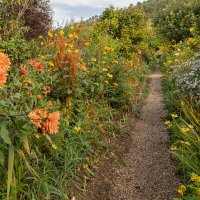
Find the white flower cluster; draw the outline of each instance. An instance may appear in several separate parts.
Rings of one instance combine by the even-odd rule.
[[[196,60],[186,62],[179,66],[178,70],[176,70],[172,78],[178,89],[176,92],[180,93],[185,96],[190,96],[200,101],[200,59]]]

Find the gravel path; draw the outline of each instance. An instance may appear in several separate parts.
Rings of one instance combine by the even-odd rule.
[[[167,143],[167,132],[161,119],[163,117],[164,113],[161,90],[161,76],[158,70],[150,76],[150,93],[145,105],[142,109],[142,115],[140,120],[138,120],[131,133],[132,141],[131,147],[125,158],[125,165],[117,171],[117,175],[115,179],[113,187],[109,195],[109,200],[172,200],[176,192],[179,183],[175,175],[175,170],[169,154]]]
[[[131,138],[129,150],[123,156],[123,164],[113,164],[108,161],[104,161],[99,168],[95,177],[91,184],[87,194],[80,197],[78,200],[171,200],[176,196],[176,192],[179,185],[179,182],[175,174],[176,170],[170,158],[170,155],[167,144],[167,132],[162,119],[165,113],[162,102],[161,85],[161,76],[158,70],[150,76],[150,94],[145,104],[142,108],[141,118],[137,120],[129,120],[133,122],[130,129],[130,136]]]

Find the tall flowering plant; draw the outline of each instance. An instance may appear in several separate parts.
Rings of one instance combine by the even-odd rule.
[[[40,59],[33,59],[22,64],[16,69],[14,74],[11,69],[9,73],[11,62],[7,55],[0,53],[0,140],[2,144],[0,147],[0,167],[7,167],[8,176],[7,179],[7,199],[9,199],[11,185],[13,185],[15,164],[17,163],[17,160],[22,159],[29,172],[36,176],[37,176],[37,172],[32,168],[30,160],[33,159],[34,145],[31,141],[41,136],[46,137],[47,141],[50,142],[53,148],[57,148],[51,139],[50,135],[59,133],[60,112],[58,111],[59,107],[59,102],[52,101],[50,98],[51,90],[51,86],[49,86],[53,78],[48,76],[48,66]]]
[[[78,69],[80,65],[80,54],[78,46],[79,40],[80,26],[76,27],[74,26],[70,26],[69,30],[60,30],[56,32],[48,31],[48,37],[44,38],[42,37],[40,38],[41,46],[41,50],[42,48],[41,54],[48,55],[46,59],[48,62],[49,69],[48,74],[51,76],[56,76],[52,85],[52,92],[51,96],[55,98],[59,98],[60,100],[65,102],[68,97],[71,96],[74,91],[77,84],[78,73]]]

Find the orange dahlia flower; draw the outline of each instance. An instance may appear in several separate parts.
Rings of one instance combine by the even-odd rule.
[[[60,114],[59,111],[58,111],[51,113],[47,113],[49,112],[45,109],[36,109],[31,112],[30,112],[28,116],[31,122],[38,128],[43,131],[41,132],[44,134],[54,134],[58,133],[59,129],[58,127],[59,123]]]
[[[54,134],[58,133],[59,130],[58,129],[60,115],[59,111],[55,111],[57,112],[50,113],[47,118],[43,125],[45,132],[45,134]]]
[[[43,120],[47,117],[48,111],[45,109],[35,109],[31,112],[30,112],[28,116],[31,122],[38,128],[42,128],[42,120]]]
[[[40,62],[36,60],[32,59],[33,60],[29,60],[31,61],[29,62],[32,66],[36,68],[38,72],[42,72],[43,70],[43,64]]]
[[[2,70],[0,70],[0,88],[2,88],[4,84],[5,84],[7,79],[7,75],[6,71]]]
[[[10,60],[7,55],[1,52],[0,53],[0,69],[2,69],[6,71],[10,68],[10,63],[11,65]]]
[[[42,72],[43,70],[43,64],[39,62],[38,62],[36,66],[36,68],[38,72]]]

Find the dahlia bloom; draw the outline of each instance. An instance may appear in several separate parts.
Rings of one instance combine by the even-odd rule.
[[[40,62],[36,60],[32,59],[33,60],[29,60],[31,61],[29,62],[32,66],[36,68],[38,72],[42,72],[43,70],[43,64]]]
[[[1,89],[6,82],[7,78],[7,72],[3,70],[0,70],[0,87]]]
[[[7,55],[1,52],[0,53],[0,90],[6,82],[7,80],[7,75],[8,75],[7,73],[10,67],[10,60]]]
[[[10,66],[11,62],[10,64],[10,60],[7,55],[1,52],[0,53],[0,69],[7,71],[9,70]]]
[[[43,125],[45,131],[45,134],[54,134],[58,133],[59,130],[58,129],[60,115],[59,111],[55,111],[57,112],[50,113],[47,118],[45,122],[44,121]]]
[[[58,111],[51,113],[47,113],[49,112],[45,109],[36,109],[31,112],[30,112],[28,116],[30,120],[36,127],[41,129],[42,130],[42,134],[54,134],[58,133],[59,129],[58,127],[59,123],[60,114],[59,111]]]
[[[46,118],[47,116],[47,110],[45,109],[35,109],[31,112],[30,112],[28,116],[31,122],[38,128],[42,128],[42,120]]]

